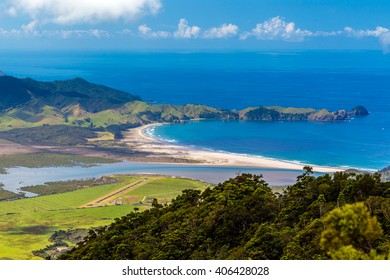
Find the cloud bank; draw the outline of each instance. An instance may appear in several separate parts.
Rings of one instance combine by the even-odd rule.
[[[387,52],[389,51],[390,43],[390,29],[380,26],[379,26],[375,28],[377,29],[372,30],[366,29],[368,30],[356,30],[351,27],[345,27],[344,32],[347,36],[363,39],[369,37],[377,38],[382,46],[383,49]]]
[[[289,22],[283,21],[285,20],[278,16],[262,23],[257,24],[255,28],[248,32],[241,34],[240,39],[245,40],[251,37],[254,37],[260,40],[275,40],[294,41],[301,42],[307,37],[313,36],[313,32],[306,30],[296,29],[294,22]]]
[[[145,24],[138,27],[138,31],[139,31],[142,37],[147,38],[157,39],[158,38],[167,38],[171,37],[171,34],[169,32],[165,31],[152,31],[152,29]]]
[[[181,18],[177,26],[177,30],[173,32],[163,31],[155,31],[146,24],[140,25],[138,28],[139,35],[144,38],[151,39],[165,38],[186,39],[196,38],[211,39],[215,39],[230,38],[238,35],[238,26],[231,24],[223,24],[219,27],[214,27],[207,30],[202,33],[201,27],[195,26],[191,26],[186,18]]]
[[[186,39],[199,37],[198,36],[201,30],[201,28],[197,26],[190,26],[188,22],[185,18],[181,18],[178,24],[178,29],[175,33],[174,31],[174,37],[177,38],[181,38]]]
[[[194,39],[198,40],[236,38],[241,40],[278,41],[293,42],[297,43],[317,37],[348,37],[360,40],[367,38],[376,38],[386,52],[390,49],[390,29],[380,26],[373,29],[360,30],[348,26],[341,30],[326,31],[305,29],[298,27],[294,21],[287,21],[283,17],[277,16],[257,24],[252,30],[240,32],[240,27],[232,23],[225,23],[217,27],[212,27],[204,30],[196,25],[191,25],[186,18],[180,18],[176,29],[155,31],[147,24],[139,25],[135,33],[127,27],[121,31],[111,31],[96,29],[82,29],[78,28],[67,30],[60,28],[56,30],[46,30],[41,14],[48,16],[46,23],[53,22],[64,24],[107,21],[133,18],[146,13],[157,13],[161,8],[161,0],[69,0],[65,1],[59,0],[10,0],[14,5],[4,12],[10,17],[19,17],[23,11],[31,16],[30,22],[22,25],[18,28],[7,30],[0,28],[0,37],[57,37],[66,39],[71,38],[112,38],[119,36],[139,37],[145,39]]]
[[[238,32],[239,29],[237,25],[231,24],[224,24],[219,27],[214,27],[205,31],[204,36],[204,38],[213,39],[217,39],[233,37],[237,36]]]
[[[386,51],[390,46],[390,29],[379,26],[375,29],[357,30],[350,27],[345,27],[344,30],[328,31],[313,31],[297,28],[295,22],[287,22],[281,16],[277,16],[256,25],[256,27],[250,31],[240,34],[239,38],[242,40],[246,40],[252,37],[261,40],[278,40],[290,42],[302,42],[311,37],[320,37],[343,36],[352,37],[358,39],[362,39],[370,37],[377,38]]]
[[[53,22],[58,24],[67,25],[86,23],[93,23],[105,21],[112,21],[120,19],[132,19],[147,14],[155,14],[162,8],[161,0],[10,0],[11,4],[8,10],[8,14],[15,16],[18,14],[26,14],[35,20],[46,22]]]

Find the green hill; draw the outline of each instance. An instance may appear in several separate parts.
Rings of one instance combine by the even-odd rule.
[[[9,110],[23,106],[28,111],[35,111],[35,113],[41,111],[44,106],[50,106],[60,110],[73,105],[80,105],[80,108],[89,112],[96,112],[116,107],[135,100],[141,100],[140,97],[132,95],[128,93],[110,88],[102,85],[98,85],[90,83],[80,78],[65,81],[43,82],[36,81],[32,79],[19,79],[9,76],[0,76],[0,110]]]
[[[106,128],[113,125],[128,127],[153,122],[178,122],[189,119],[205,117],[219,118],[234,114],[206,106],[200,105],[192,105],[178,106],[166,104],[150,105],[142,101],[140,97],[104,86],[90,83],[80,78],[64,81],[42,82],[31,79],[20,79],[9,76],[0,76],[0,130],[10,130],[16,128],[39,127],[45,125],[66,125],[90,128]]]

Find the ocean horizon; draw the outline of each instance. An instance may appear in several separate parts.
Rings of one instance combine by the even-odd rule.
[[[337,110],[342,109],[349,110],[358,105],[364,106],[371,112],[369,116],[344,122],[331,123],[295,122],[191,121],[184,125],[170,125],[157,127],[154,132],[155,137],[195,147],[303,163],[328,166],[377,170],[390,166],[390,56],[380,51],[261,51],[187,52],[56,52],[3,52],[0,56],[2,63],[0,69],[9,75],[49,81],[81,77],[95,83],[106,85],[138,95],[149,103],[184,105],[183,104],[202,104],[225,109],[239,109],[258,106],[276,106]]]

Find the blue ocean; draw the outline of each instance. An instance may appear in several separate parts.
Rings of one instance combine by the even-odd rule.
[[[48,81],[81,77],[93,82],[106,85],[133,93],[152,103],[191,104],[203,104],[226,109],[242,109],[247,107],[275,105],[321,109],[350,109],[357,105],[364,105],[370,112],[370,116],[339,123],[295,122],[192,121],[186,124],[159,126],[153,130],[154,136],[170,141],[202,148],[267,157],[318,165],[352,167],[376,170],[390,166],[390,54],[385,54],[380,51],[289,51],[167,52],[160,53],[154,52],[28,52],[24,53],[10,51],[0,53],[0,70],[10,75]]]

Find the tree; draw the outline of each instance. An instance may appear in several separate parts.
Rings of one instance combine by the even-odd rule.
[[[338,198],[337,199],[337,205],[339,208],[345,205],[346,203],[346,199],[343,191],[342,190],[339,194]]]
[[[322,219],[315,219],[298,232],[288,244],[284,247],[282,259],[287,260],[311,260],[313,259],[318,260],[325,259],[329,259],[326,253],[321,248],[319,244],[320,242],[321,233],[324,229],[324,225]]]
[[[319,209],[319,213],[320,217],[322,217],[324,210],[324,209],[326,202],[325,196],[322,194],[320,194],[317,200]]]
[[[252,259],[265,259],[276,260],[281,258],[283,251],[284,244],[283,237],[286,233],[274,228],[270,224],[264,223],[259,226],[251,239],[246,243],[244,248],[246,257]]]
[[[369,254],[373,247],[375,242],[382,236],[383,232],[376,216],[371,217],[369,210],[362,202],[346,205],[340,209],[337,208],[328,213],[323,219],[326,229],[321,233],[320,247],[327,252],[331,257],[336,259],[348,257],[361,259]]]

